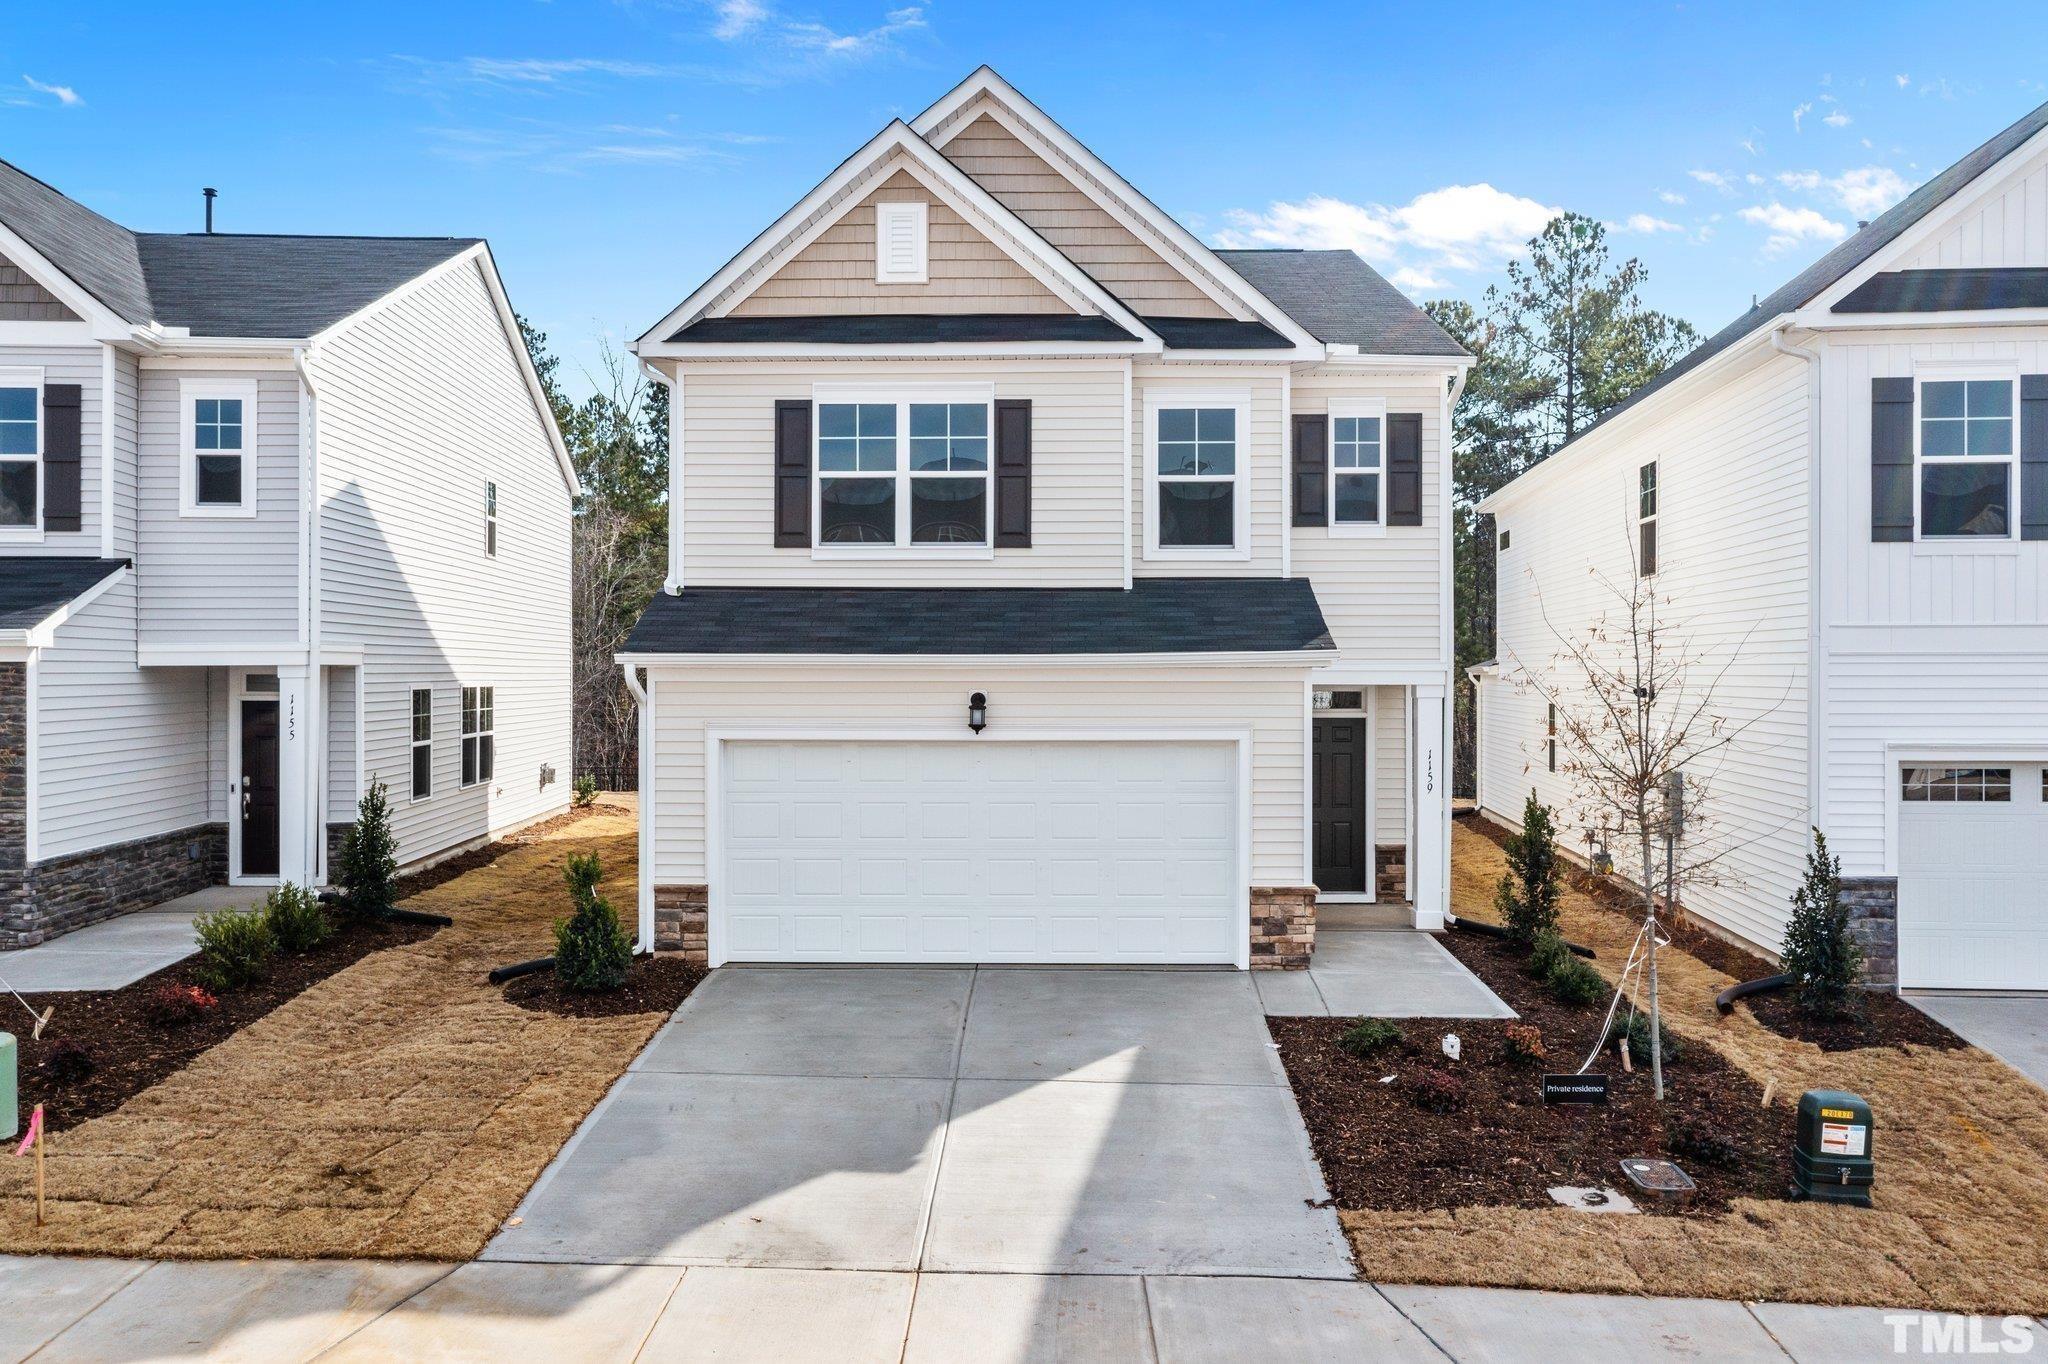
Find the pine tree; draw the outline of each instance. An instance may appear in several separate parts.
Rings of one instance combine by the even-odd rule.
[[[1807,855],[1805,879],[1791,897],[1792,912],[1780,956],[1786,973],[1796,977],[1800,1011],[1817,1018],[1832,1018],[1855,1013],[1855,993],[1862,951],[1849,932],[1849,912],[1839,899],[1839,858],[1829,856],[1824,835],[1816,828],[1813,832],[1814,845]]]
[[[353,912],[374,917],[388,913],[396,906],[396,842],[390,826],[387,787],[381,782],[374,782],[359,801],[357,821],[345,832],[340,848],[334,878]]]
[[[1509,868],[1497,889],[1496,904],[1513,943],[1528,951],[1541,935],[1557,932],[1557,910],[1561,896],[1558,855],[1552,811],[1539,801],[1533,789],[1525,802],[1521,830],[1503,840]]]
[[[555,971],[558,979],[570,990],[585,992],[616,990],[625,984],[633,947],[612,905],[597,890],[602,873],[598,854],[570,854],[564,870],[574,908],[570,918],[555,925],[556,944]]]

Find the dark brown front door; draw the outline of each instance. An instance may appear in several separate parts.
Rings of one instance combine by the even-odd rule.
[[[279,870],[279,720],[278,701],[247,699],[241,701],[241,809],[240,874],[246,876],[271,876]]]
[[[1366,828],[1366,758],[1367,726],[1364,717],[1317,718],[1313,724],[1313,812],[1314,882],[1323,892],[1362,892],[1369,886],[1370,848]]]

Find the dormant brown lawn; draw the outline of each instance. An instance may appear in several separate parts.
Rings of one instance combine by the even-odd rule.
[[[2048,1094],[1981,1051],[1882,1048],[1830,1054],[1763,1029],[1742,1010],[1721,1018],[1712,999],[1731,979],[1676,949],[1659,954],[1665,1022],[1686,1039],[1711,1045],[1763,1082],[1776,1081],[1776,1103],[1794,1103],[1804,1088],[1826,1086],[1861,1092],[1874,1106],[1878,1182],[1870,1211],[1758,1199],[1738,1201],[1725,1216],[1598,1217],[1557,1209],[1470,1208],[1418,1213],[1343,1212],[1365,1274],[1374,1280],[1915,1307],[1970,1312],[2040,1314],[2048,1302]],[[1456,913],[1486,920],[1504,856],[1489,840],[1459,826],[1454,835],[1453,896]],[[1567,937],[1597,949],[1600,967],[1611,976],[1625,958],[1632,929],[1624,919],[1568,891],[1561,915]]]
[[[551,952],[551,922],[568,911],[561,864],[570,851],[598,851],[605,859],[607,896],[628,915],[634,902],[635,820],[600,810],[413,898],[407,907],[451,914],[456,924],[419,943],[374,954],[314,986],[115,1111],[55,1138],[48,1159],[50,1225],[34,1228],[29,1160],[0,1159],[0,1251],[180,1257],[394,1257],[460,1260],[474,1255],[664,1018],[658,1013],[578,1020],[518,1008],[484,979],[490,967]]]

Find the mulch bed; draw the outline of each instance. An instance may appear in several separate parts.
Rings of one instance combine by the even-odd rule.
[[[673,1011],[708,974],[706,969],[688,964],[676,956],[646,956],[635,959],[629,969],[627,983],[618,991],[594,994],[573,992],[562,987],[552,969],[514,979],[503,986],[506,1000],[527,1010],[580,1018],[598,1018]]]
[[[1452,934],[1444,944],[1540,1033],[1549,1056],[1535,1063],[1510,1060],[1505,1051],[1506,1020],[1397,1020],[1404,1040],[1365,1060],[1339,1050],[1337,1039],[1356,1019],[1268,1018],[1332,1197],[1343,1209],[1424,1210],[1479,1206],[1551,1207],[1550,1186],[1627,1186],[1617,1164],[1625,1157],[1670,1155],[1700,1186],[1689,1213],[1721,1213],[1735,1198],[1782,1198],[1785,1188],[1794,1114],[1782,1103],[1765,1109],[1759,1084],[1701,1042],[1688,1042],[1666,1066],[1667,1101],[1656,1102],[1647,1066],[1627,1074],[1613,1051],[1594,1068],[1610,1075],[1611,1101],[1607,1107],[1545,1107],[1539,1095],[1541,1073],[1574,1071],[1598,1037],[1606,1006],[1564,1007],[1523,970],[1520,956],[1499,940]],[[1449,1073],[1460,1084],[1463,1102],[1447,1113],[1419,1106],[1430,1073]],[[1463,1059],[1448,1063],[1439,1049],[1446,1031],[1460,1035]]]
[[[337,913],[335,936],[307,954],[276,956],[265,980],[219,996],[217,1004],[190,1022],[168,1028],[151,1018],[152,1004],[164,987],[197,985],[198,956],[190,957],[117,990],[43,993],[25,996],[37,1012],[54,1005],[52,1020],[40,1039],[30,1038],[26,1019],[18,1019],[21,1108],[43,1103],[47,1129],[57,1133],[118,1108],[130,1098],[186,1066],[199,1055],[321,981],[374,952],[423,940],[438,930],[430,926],[365,920]]]

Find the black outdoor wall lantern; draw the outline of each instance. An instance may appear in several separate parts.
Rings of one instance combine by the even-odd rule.
[[[970,730],[978,735],[987,725],[987,697],[985,693],[977,692],[972,694],[969,699],[968,722]]]

